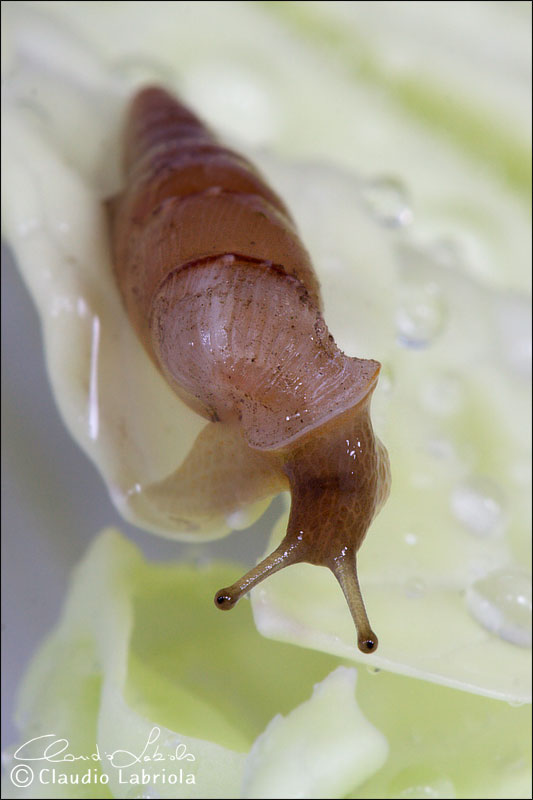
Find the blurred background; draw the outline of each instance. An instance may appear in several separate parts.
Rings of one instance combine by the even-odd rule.
[[[253,150],[277,153],[288,159],[329,162],[364,175],[389,174],[404,179],[416,201],[419,228],[437,236],[451,231],[466,253],[472,272],[492,284],[528,294],[528,254],[523,242],[508,243],[521,224],[512,222],[530,189],[522,155],[529,147],[531,26],[529,3],[424,2],[402,3],[60,3],[3,3],[2,17],[11,14],[7,36],[7,82],[16,74],[18,47],[23,58],[33,48],[45,60],[47,46],[54,50],[54,29],[87,49],[96,48],[109,71],[141,72],[164,81],[168,63],[142,51],[144,44],[164,35],[185,51],[177,69],[183,90],[221,131]],[[2,252],[2,429],[3,698],[2,737],[5,746],[15,738],[12,716],[16,685],[38,642],[56,621],[72,569],[97,531],[115,524],[155,559],[199,556],[199,549],[146,534],[121,519],[98,472],[67,432],[59,416],[47,378],[38,316],[6,246]],[[495,230],[494,252],[468,232],[478,224],[449,201],[458,190],[440,185],[449,152],[460,175],[463,163],[465,208],[486,185],[501,187],[502,197],[489,210],[500,219],[502,231]],[[210,556],[234,557],[250,565],[264,551],[270,529],[283,510],[279,497],[255,526],[209,545]],[[321,99],[329,84],[332,92],[327,114],[322,113]],[[443,148],[442,162],[435,162],[430,138]],[[157,20],[172,8],[171,25]],[[106,28],[99,40],[95,32],[100,24]],[[226,21],[221,28],[216,22],[221,13]],[[514,256],[502,264],[502,254]]]

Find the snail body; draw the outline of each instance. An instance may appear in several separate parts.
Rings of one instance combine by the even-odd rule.
[[[323,320],[318,280],[287,208],[247,160],[219,144],[198,118],[164,90],[150,87],[139,92],[130,106],[125,131],[126,190],[113,201],[111,221],[114,268],[127,313],[146,350],[172,388],[192,408],[211,422],[199,435],[191,454],[172,480],[184,499],[194,493],[199,470],[209,485],[201,496],[214,506],[235,508],[290,488],[292,499],[287,534],[278,548],[238,582],[216,593],[215,604],[225,610],[263,579],[291,563],[306,562],[331,568],[341,585],[357,627],[359,649],[371,653],[378,643],[368,621],[357,580],[356,554],[372,520],[386,498],[390,484],[387,453],[374,435],[368,410],[381,366],[376,361],[346,357],[336,346]]]

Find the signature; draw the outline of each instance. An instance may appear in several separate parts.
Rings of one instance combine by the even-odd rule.
[[[45,734],[31,739],[24,743],[15,752],[12,758],[23,761],[46,761],[52,763],[57,763],[81,761],[102,761],[107,760],[114,768],[124,768],[147,762],[176,761],[195,761],[195,756],[188,751],[185,743],[179,743],[172,753],[162,752],[159,748],[160,729],[154,726],[150,732],[142,750],[138,753],[125,749],[117,749],[109,753],[104,752],[103,757],[97,743],[94,752],[89,755],[77,755],[69,752],[70,744],[67,738],[57,738],[55,734]]]

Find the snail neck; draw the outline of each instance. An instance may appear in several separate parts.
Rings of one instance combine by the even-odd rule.
[[[272,454],[278,469],[288,479],[292,496],[291,510],[286,536],[274,551],[233,585],[219,591],[215,597],[217,607],[228,610],[245,594],[267,577],[293,564],[304,562],[329,567],[340,584],[357,629],[359,650],[367,654],[377,649],[378,640],[370,625],[358,581],[356,555],[372,519],[388,491],[388,461],[384,450],[374,436],[369,416],[370,394],[348,411],[313,429],[298,440]]]
[[[292,502],[287,537],[295,537],[300,543],[301,560],[334,568],[337,562],[350,554],[355,555],[375,514],[379,490],[378,452],[369,414],[369,396],[360,404],[311,432],[303,441],[290,448],[283,467],[290,483]]]
[[[343,591],[357,629],[359,649],[366,654],[376,649],[378,641],[370,625],[358,582],[356,554],[382,501],[383,492],[388,491],[388,461],[383,463],[381,449],[372,429],[369,412],[370,400],[369,395],[358,405],[314,431],[288,453],[284,466],[291,487],[292,503],[287,533],[282,543],[284,550],[291,553],[292,561],[306,562],[328,567],[336,577]]]

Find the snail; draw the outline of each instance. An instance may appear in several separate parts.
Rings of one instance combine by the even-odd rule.
[[[300,562],[328,567],[340,583],[357,629],[359,649],[366,654],[376,650],[378,640],[370,625],[358,583],[356,555],[370,525],[389,493],[390,476],[387,452],[372,430],[369,404],[381,369],[378,361],[348,357],[338,349],[324,322],[318,281],[289,211],[248,160],[222,145],[192,112],[161,87],[147,87],[137,92],[128,109],[124,138],[125,190],[109,203],[114,271],[126,311],[149,356],[181,400],[208,420],[175,483],[184,497],[197,491],[200,473],[205,502],[239,506],[290,488],[291,506],[287,532],[278,548],[231,586],[217,591],[214,605],[227,610],[262,580],[287,566]]]

